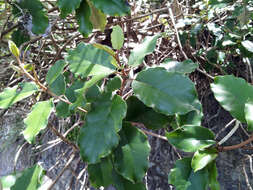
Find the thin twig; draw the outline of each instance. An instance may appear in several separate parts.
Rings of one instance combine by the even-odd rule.
[[[223,139],[218,142],[218,145],[221,145],[227,141],[236,131],[239,127],[240,123],[237,119],[235,125],[232,129]]]

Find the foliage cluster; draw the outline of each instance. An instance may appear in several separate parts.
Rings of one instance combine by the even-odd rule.
[[[7,109],[17,102],[34,95],[36,102],[24,121],[26,128],[22,133],[27,142],[36,143],[36,136],[49,125],[49,117],[53,112],[59,117],[66,118],[78,114],[84,122],[80,129],[76,144],[57,133],[56,134],[74,148],[73,153],[79,152],[82,160],[88,164],[89,179],[93,187],[114,185],[118,190],[126,190],[131,189],[140,190],[147,189],[142,182],[148,167],[148,158],[150,150],[146,134],[151,134],[148,129],[152,130],[171,127],[172,131],[167,130],[165,136],[169,143],[182,151],[193,153],[191,157],[179,159],[169,174],[169,183],[173,184],[178,190],[204,190],[209,188],[213,190],[220,189],[217,179],[217,172],[215,160],[220,152],[242,147],[253,140],[253,137],[236,146],[224,147],[220,146],[225,140],[216,143],[215,134],[209,129],[201,126],[202,106],[198,98],[194,83],[189,79],[189,75],[196,70],[207,76],[211,82],[211,89],[220,105],[234,116],[237,128],[240,123],[247,124],[247,131],[253,131],[253,89],[252,85],[253,77],[251,64],[253,52],[252,31],[252,2],[246,0],[242,3],[235,1],[200,1],[194,4],[197,12],[191,16],[175,20],[172,10],[168,4],[168,11],[175,28],[172,32],[177,36],[179,48],[183,56],[182,60],[165,59],[159,64],[148,66],[143,64],[145,58],[155,50],[157,42],[163,38],[169,38],[171,31],[168,20],[160,20],[165,26],[164,33],[147,36],[142,42],[132,49],[127,60],[121,58],[120,53],[124,47],[124,29],[118,25],[113,26],[110,36],[112,47],[96,43],[80,43],[74,48],[68,50],[64,59],[59,59],[49,69],[44,80],[40,79],[34,65],[24,63],[24,57],[30,46],[26,46],[24,51],[17,47],[36,35],[46,36],[51,31],[48,17],[43,5],[39,0],[20,0],[10,3],[13,17],[22,15],[22,19],[27,18],[27,26],[28,37],[23,34],[24,30],[19,29],[12,33],[9,49],[17,61],[16,70],[29,79],[29,82],[21,82],[12,87],[5,88],[0,94],[0,109]],[[130,13],[130,6],[125,0],[75,0],[71,1],[63,0],[58,0],[56,5],[60,10],[60,15],[62,19],[74,14],[80,32],[85,38],[95,29],[105,30],[108,16],[123,16]],[[21,186],[25,189],[35,189],[40,186],[43,175],[43,169],[38,165],[22,172],[1,178],[1,182],[4,188],[17,189]],[[235,72],[238,59],[243,61],[249,72],[247,77],[228,75]],[[43,94],[51,95],[46,100]]]

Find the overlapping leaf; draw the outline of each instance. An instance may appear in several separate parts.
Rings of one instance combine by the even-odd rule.
[[[150,68],[141,72],[137,75],[136,80],[134,80],[132,84],[133,90],[136,96],[146,105],[153,108],[155,110],[166,115],[173,115],[177,113],[180,114],[184,114],[190,111],[195,110],[197,99],[195,88],[193,83],[186,76],[176,73],[169,72],[162,68]]]
[[[249,131],[253,131],[253,101],[251,100],[247,100],[245,106],[245,117],[248,125],[248,129]]]
[[[90,1],[88,1],[89,7],[90,5],[91,13],[90,20],[94,29],[101,29],[99,30],[104,31],[107,21],[107,16],[93,5]]]
[[[154,111],[153,109],[146,106],[137,98],[135,96],[131,96],[131,97],[127,99],[127,115],[125,119],[126,121],[137,122],[143,123],[145,126],[146,127],[150,129],[159,129],[167,127],[170,122],[170,118],[167,116]]]
[[[130,13],[130,7],[126,0],[108,0],[104,1],[98,0],[89,0],[93,2],[94,6],[98,9],[99,9],[106,14],[113,16],[122,16]]]
[[[120,96],[116,95],[111,98],[111,94],[107,93],[102,95],[97,101],[92,104],[92,110],[87,114],[86,118],[85,125],[81,128],[79,137],[78,142],[80,148],[80,152],[83,159],[84,160],[90,163],[95,163],[99,161],[101,157],[107,156],[111,151],[111,149],[117,146],[119,142],[119,137],[117,133],[122,127],[122,121],[126,114],[126,103],[122,100]]]
[[[194,152],[200,149],[202,149],[210,146],[216,143],[214,140],[214,134],[208,129],[203,127],[197,126],[185,126],[185,127],[177,129],[169,133],[166,133],[166,138],[167,136],[168,141],[176,147],[186,152]]]
[[[169,178],[169,183],[173,184],[176,188],[178,190],[203,190],[207,189],[208,185],[209,185],[208,170],[205,168],[196,172],[195,173],[191,167],[191,159],[190,157],[188,158],[184,158],[176,161],[175,167],[170,171]]]
[[[49,71],[47,72],[46,79],[47,84],[49,84],[49,85],[53,83],[59,76],[62,72],[65,66],[66,66],[66,62],[63,60],[58,60],[54,65],[50,67]]]
[[[27,10],[32,16],[32,32],[35,34],[43,34],[47,28],[49,24],[49,22],[48,18],[45,13],[43,5],[39,0],[22,0],[18,1],[18,6],[24,10]]]
[[[44,175],[44,172],[42,167],[38,165],[34,165],[33,167],[27,169],[20,173],[7,176],[0,179],[1,183],[2,182],[4,190],[5,189],[18,190],[22,189],[23,190],[33,190],[38,188],[42,183],[42,179]]]
[[[85,37],[86,37],[91,33],[93,28],[92,24],[90,20],[91,12],[91,10],[86,0],[83,0],[81,3],[79,8],[77,9],[76,10],[76,17],[79,27],[79,32]]]
[[[95,46],[89,45],[85,45],[84,43],[80,43],[74,50],[70,51],[69,52],[67,59],[70,65],[70,70],[76,75],[80,75],[83,77],[98,75],[108,75],[114,72],[116,68],[111,64],[111,62],[114,58],[106,52],[104,50],[93,47]]]
[[[199,150],[195,152],[193,158],[192,157],[191,167],[193,168],[194,172],[195,172],[204,168],[205,167],[215,159],[218,155],[217,150],[213,149],[208,149],[206,150]]]
[[[57,0],[57,4],[60,9],[61,13],[61,17],[64,18],[69,14],[73,12],[75,9],[79,8],[81,1],[82,0],[71,0],[71,2],[68,0]]]
[[[211,83],[211,88],[214,93],[215,98],[219,101],[223,108],[230,112],[231,115],[242,122],[246,122],[244,110],[245,110],[245,104],[248,99],[252,99],[253,101],[253,87],[247,83],[244,79],[235,77],[231,75],[227,75],[225,76],[221,76],[215,77],[214,83],[212,85]]]
[[[100,163],[94,164],[90,164],[88,167],[89,176],[89,180],[91,181],[92,186],[98,188],[102,186],[106,188],[110,185],[112,185],[118,189],[116,190],[128,190],[132,189],[137,190],[144,190],[146,189],[143,183],[138,183],[134,184],[121,176],[115,170],[112,162],[109,156],[108,158],[103,158]]]
[[[121,131],[120,132],[120,145],[116,150],[114,154],[115,156],[114,161],[116,170],[123,176],[134,183],[138,182],[142,182],[144,176],[148,168],[148,157],[150,149],[147,139],[147,138],[142,132],[135,128],[129,123],[124,123],[124,125]]]
[[[35,83],[24,82],[26,83],[19,83],[18,85],[11,88],[5,88],[3,92],[0,93],[0,108],[5,109],[11,106],[15,103],[21,100],[30,96],[39,89],[37,87]]]
[[[146,37],[143,42],[135,47],[132,51],[129,58],[129,65],[135,67],[139,65],[143,62],[145,56],[153,52],[156,46],[156,42],[160,35],[155,35],[151,37]]]
[[[32,111],[29,113],[27,117],[24,121],[26,128],[23,132],[24,138],[30,143],[32,143],[33,142],[35,138],[41,130],[45,129],[48,123],[48,119],[54,107],[52,100],[47,100],[49,101],[42,101],[37,103],[32,107]]]

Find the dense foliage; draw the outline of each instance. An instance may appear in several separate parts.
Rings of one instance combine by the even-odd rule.
[[[169,15],[169,19],[160,19],[159,21],[163,27],[163,32],[147,36],[128,53],[125,44],[126,31],[120,21],[115,24],[111,23],[110,43],[106,45],[99,43],[85,43],[95,28],[105,32],[109,18],[128,16],[131,11],[131,5],[124,0],[75,0],[71,1],[59,0],[53,3],[54,8],[60,10],[60,19],[73,18],[75,23],[67,27],[76,28],[78,23],[78,32],[74,37],[78,37],[81,33],[84,38],[73,47],[64,46],[58,51],[48,50],[54,53],[54,57],[44,76],[42,71],[34,64],[25,62],[29,57],[28,52],[32,50],[29,44],[34,39],[47,37],[53,29],[53,24],[49,22],[48,13],[55,10],[45,9],[46,3],[38,0],[20,0],[18,1],[6,1],[0,4],[1,8],[10,11],[12,17],[27,22],[21,27],[1,34],[1,38],[8,41],[10,51],[16,59],[16,63],[11,66],[18,73],[16,77],[23,77],[27,79],[15,85],[5,87],[0,94],[0,109],[8,109],[16,103],[28,97],[33,96],[35,100],[29,113],[24,120],[26,128],[22,133],[27,142],[36,144],[36,138],[44,129],[50,125],[50,116],[53,112],[60,118],[65,118],[77,115],[82,119],[82,125],[73,141],[57,132],[55,133],[73,148],[74,153],[79,152],[82,159],[88,166],[89,179],[93,187],[107,187],[113,185],[117,190],[146,189],[143,180],[149,165],[148,160],[150,149],[146,134],[155,134],[149,131],[164,128],[166,132],[164,137],[171,145],[185,152],[193,153],[191,157],[187,157],[177,160],[174,167],[169,174],[169,183],[173,184],[177,190],[204,190],[209,188],[213,190],[220,189],[217,179],[217,171],[215,161],[219,152],[243,147],[253,139],[252,135],[247,141],[236,146],[224,147],[220,145],[232,135],[232,132],[218,143],[214,134],[210,129],[201,126],[202,106],[197,94],[194,82],[189,77],[191,72],[198,72],[207,77],[211,84],[211,89],[220,105],[236,119],[235,127],[242,123],[246,124],[249,132],[253,131],[253,88],[251,84],[253,80],[252,67],[253,44],[252,39],[252,2],[248,0],[242,1],[204,1],[190,2],[194,8],[189,16],[181,15],[179,19],[174,14],[182,14],[175,4],[163,3],[167,8],[163,14]],[[25,189],[34,189],[39,188],[44,172],[38,164],[25,171],[1,178],[3,188],[17,189],[21,186]],[[145,64],[146,60],[162,40],[170,39],[173,35],[180,56],[166,58],[156,64]],[[238,60],[242,62],[248,72],[236,75],[236,67]],[[64,59],[60,54],[64,51]]]

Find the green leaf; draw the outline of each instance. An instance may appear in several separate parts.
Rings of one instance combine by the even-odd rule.
[[[123,16],[130,13],[130,7],[128,3],[124,0],[108,0],[104,1],[98,0],[91,0],[96,8],[99,9],[106,14],[113,16]]]
[[[39,0],[20,0],[18,3],[16,2],[20,8],[29,12],[32,16],[32,32],[35,34],[43,34],[47,28],[49,24],[49,22],[48,18],[45,13],[43,5]]]
[[[120,176],[115,170],[112,162],[109,156],[105,158],[101,159],[101,162],[96,164],[92,164],[88,165],[88,167],[89,179],[93,187],[98,188],[102,186],[106,188],[110,185],[112,185],[118,189],[116,190],[131,190],[129,189],[138,190],[145,190],[145,185],[144,187],[143,183],[138,183],[134,184]]]
[[[23,171],[21,177],[17,178],[15,183],[14,186],[11,187],[11,190],[21,190],[19,189],[26,190],[34,190],[38,188],[41,183],[42,185],[42,179],[44,175],[45,172],[44,172],[42,167],[38,165],[35,165],[31,168],[29,168]]]
[[[108,92],[112,92],[118,89],[120,89],[121,85],[121,78],[119,76],[115,76],[114,78],[109,80],[106,86],[106,91]]]
[[[84,37],[88,37],[88,36],[92,31],[93,27],[91,22],[90,19],[91,15],[91,11],[89,6],[86,0],[83,0],[81,3],[79,8],[77,9],[76,10],[76,17],[79,27],[79,31]]]
[[[12,54],[17,58],[19,58],[20,53],[19,50],[16,45],[13,41],[9,40],[8,43],[9,49]]]
[[[193,61],[189,59],[190,60],[186,60],[182,62],[175,61],[170,59],[166,59],[161,65],[158,66],[160,67],[164,67],[167,71],[172,72],[176,72],[184,74],[186,73],[190,73],[194,71],[198,66],[199,65],[193,62]]]
[[[65,77],[61,74],[60,74],[53,83],[49,85],[49,89],[55,94],[58,96],[63,95],[65,93],[66,87]]]
[[[48,119],[54,107],[52,99],[47,101],[42,101],[37,103],[32,107],[32,111],[29,113],[27,117],[24,121],[26,128],[23,132],[24,138],[30,143],[32,143],[34,140],[36,136],[41,130],[45,129],[48,123]]]
[[[118,25],[114,26],[113,26],[112,30],[113,30],[111,34],[111,38],[112,46],[113,48],[118,50],[122,48],[124,41],[124,34],[122,28]]]
[[[56,107],[56,113],[58,117],[62,117],[65,118],[69,116],[70,116],[69,104],[68,104],[64,102],[60,101],[60,103],[59,101]]]
[[[249,131],[253,131],[253,101],[251,100],[247,100],[245,106],[245,117],[248,125],[248,129]]]
[[[57,4],[60,9],[61,13],[60,15],[62,18],[66,18],[67,15],[71,13],[76,9],[79,8],[81,1],[82,0],[72,0],[71,2],[68,0],[57,0]]]
[[[11,88],[5,88],[3,92],[0,93],[0,108],[5,109],[6,109],[11,106],[15,103],[26,98],[30,96],[34,93],[38,91],[38,90],[37,86],[33,83],[26,82],[24,83],[19,83],[18,85]]]
[[[182,115],[176,115],[177,122],[179,126],[199,126],[201,125],[201,121],[203,116],[203,113],[199,111],[194,111],[196,110],[192,111],[191,111],[186,114]]]
[[[16,181],[17,177],[17,176],[13,174],[9,174],[11,175],[4,176],[0,178],[0,189],[2,188],[6,189],[4,188],[8,189],[14,185]]]
[[[166,136],[169,142],[176,147],[186,152],[194,152],[200,149],[206,148],[216,143],[214,140],[214,134],[208,129],[203,127],[197,126],[185,126],[185,127],[177,129],[171,132],[170,133],[166,132]]]
[[[84,43],[80,43],[74,50],[68,52],[68,55],[67,60],[69,63],[71,72],[73,72],[76,76],[80,75],[83,77],[98,75],[108,75],[114,72],[116,68],[111,64],[113,57],[111,57],[108,53],[101,49],[95,48],[94,46],[90,45],[85,45]]]
[[[75,100],[77,99],[75,90],[79,89],[83,87],[83,84],[84,82],[80,80],[76,80],[71,86],[67,88],[65,94],[68,100],[73,103],[73,102],[77,101]]]
[[[132,50],[129,58],[129,62],[128,64],[133,67],[135,67],[139,65],[143,62],[145,56],[153,52],[156,46],[157,39],[161,36],[159,35],[155,35],[151,37],[150,36],[146,37],[142,43],[138,45]]]
[[[188,158],[184,158],[176,161],[175,167],[172,169],[169,175],[169,183],[174,185],[175,186],[177,190],[206,190],[209,182],[208,175],[208,170],[205,168],[196,172],[193,171],[191,167],[191,159],[190,157]]]
[[[99,30],[104,31],[105,27],[107,23],[107,16],[93,5],[90,1],[88,1],[89,7],[90,5],[91,13],[90,20],[92,24],[94,29],[101,29]]]
[[[150,147],[148,143],[146,135],[145,135],[140,131],[129,123],[124,123],[122,130],[120,132],[120,145],[116,150],[114,154],[115,156],[114,161],[116,170],[124,177],[134,183],[138,182],[142,182],[144,176],[147,171],[148,167],[148,158],[150,150]]]
[[[11,38],[13,41],[17,46],[18,47],[25,42],[29,41],[30,40],[30,36],[24,31],[18,28],[18,29],[13,32],[11,36]]]
[[[147,128],[155,130],[157,129],[166,128],[170,122],[170,118],[169,117],[159,113],[155,112],[153,109],[146,106],[140,100],[134,96],[131,96],[131,97],[127,99],[127,115],[125,119],[125,121],[127,121],[143,123]]]
[[[208,149],[204,150],[199,150],[195,152],[193,157],[192,159],[191,166],[194,171],[195,172],[204,168],[205,167],[214,160],[215,160],[215,159],[218,155],[217,150],[215,149]]]
[[[248,50],[249,52],[253,52],[253,42],[249,41],[250,40],[246,40],[241,42],[242,46]]]
[[[66,62],[63,60],[58,60],[54,65],[50,67],[49,71],[47,72],[46,79],[47,84],[51,85],[59,76],[63,71],[64,67],[66,66]]]
[[[215,77],[214,82],[215,83],[211,84],[211,88],[214,93],[215,98],[219,101],[223,108],[230,112],[231,115],[242,122],[246,122],[244,111],[245,109],[245,104],[248,98],[253,99],[253,87],[244,80],[245,79],[235,77],[231,75],[227,75],[225,76],[221,76]]]
[[[209,186],[211,190],[220,190],[220,185],[218,181],[217,180],[218,173],[217,170],[216,165],[214,160],[212,163],[211,163],[207,166],[209,175]]]
[[[122,121],[126,114],[126,104],[120,96],[116,95],[112,97],[110,93],[101,95],[97,101],[93,102],[91,111],[86,115],[85,125],[81,128],[79,137],[78,142],[80,149],[80,153],[84,161],[86,161],[89,163],[94,163],[99,162],[101,157],[104,157],[110,154],[111,150],[118,145],[119,139],[117,132],[121,129],[122,125]]]
[[[185,76],[181,74],[177,73],[172,73],[167,71],[163,68],[150,68],[139,73],[135,79],[132,84],[133,90],[135,95],[146,105],[153,108],[156,111],[162,113],[166,115],[183,114],[193,110],[196,110],[195,106],[197,98],[195,87],[191,80]]]

